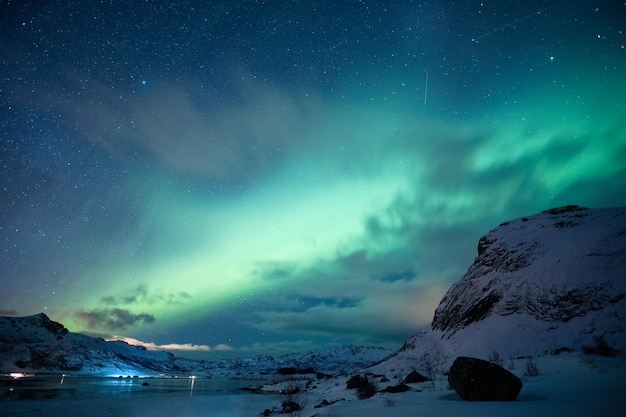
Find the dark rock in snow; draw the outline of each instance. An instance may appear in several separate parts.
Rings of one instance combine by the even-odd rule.
[[[416,371],[413,371],[407,375],[402,382],[402,384],[418,383],[423,382],[430,381],[431,379],[422,375]]]
[[[392,386],[388,386],[379,392],[386,393],[400,393],[405,392],[411,390],[411,388],[403,383],[398,385]]]
[[[352,377],[347,381],[346,386],[347,389],[361,389],[365,388],[368,384],[369,382],[367,378],[359,375],[357,375]]]
[[[282,413],[286,413],[290,414],[300,410],[301,406],[297,403],[292,401],[287,401],[282,403]]]
[[[315,373],[314,369],[309,367],[309,368],[298,369],[293,367],[283,367],[277,369],[278,374],[283,375],[293,375],[297,374],[301,375]]]
[[[320,404],[314,406],[314,408],[321,408],[329,405],[332,403],[330,403],[325,399],[323,399],[320,403]]]
[[[367,379],[369,378],[358,375],[352,377],[348,380],[346,385],[348,389],[357,389],[357,397],[362,400],[363,399],[369,398],[375,395],[377,391],[377,389],[374,383]]]
[[[514,401],[517,397],[522,387],[522,381],[516,376],[507,370],[491,362],[479,359],[466,357],[458,357],[454,362],[450,369],[448,376],[448,382],[461,398],[468,401]]]
[[[562,353],[567,353],[572,352],[572,349],[568,348],[570,347],[563,346],[552,351],[552,355],[558,355]]]
[[[331,401],[327,401],[329,400],[324,399],[317,405],[314,406],[314,408],[320,408],[331,405],[337,402],[345,400],[345,398],[340,398],[342,399],[338,399]]]

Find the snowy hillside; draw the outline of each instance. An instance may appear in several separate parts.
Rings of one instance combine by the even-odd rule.
[[[622,350],[626,347],[626,208],[587,209],[577,206],[568,206],[505,222],[479,240],[477,257],[463,278],[452,286],[443,298],[435,312],[431,328],[421,332],[409,339],[398,353],[393,355],[393,361],[408,362],[419,360],[425,365],[447,367],[455,356],[464,355],[487,358],[496,352],[504,358],[526,355],[540,355],[565,347],[576,350],[595,343],[594,338],[602,337],[609,345]]]
[[[362,367],[379,360],[389,354],[388,350],[376,347],[339,346],[311,352],[295,353],[276,358],[261,355],[238,359],[225,359],[211,362],[177,358],[169,352],[152,351],[120,341],[110,341],[70,332],[62,325],[49,319],[44,313],[27,317],[0,317],[0,373],[21,372],[48,372],[99,375],[192,375],[251,378],[267,375],[276,375],[280,369],[283,373],[311,371],[326,373],[339,373]]]
[[[0,317],[0,373],[21,371],[32,372],[54,372],[77,373],[100,375],[125,375],[150,374],[166,372],[176,372],[175,357],[167,352],[151,352],[142,347],[132,346],[120,341],[110,342],[80,334],[70,332],[62,325],[49,319],[45,314],[41,313],[27,317]]]
[[[331,374],[340,374],[363,368],[382,359],[390,354],[390,350],[381,347],[371,346],[362,346],[344,345],[307,352],[291,353],[276,358],[269,356],[259,355],[245,358],[227,359],[202,363],[202,369],[205,373],[216,376],[231,377],[254,377],[268,375],[276,375],[279,369],[284,375],[291,374],[302,374],[312,370],[316,373]]]

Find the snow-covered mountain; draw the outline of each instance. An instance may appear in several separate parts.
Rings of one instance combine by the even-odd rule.
[[[565,206],[503,223],[479,240],[477,257],[465,275],[447,291],[435,312],[431,327],[410,338],[401,349],[388,359],[393,362],[421,363],[426,366],[447,367],[458,354],[486,358],[496,353],[503,359],[525,355],[541,355],[564,347],[577,350],[601,341],[620,350],[626,350],[626,208],[589,209],[577,206]]]
[[[284,373],[310,371],[325,373],[339,373],[361,368],[388,355],[390,350],[377,347],[353,346],[338,346],[310,352],[288,354],[278,358],[262,355],[245,358],[238,358],[208,361],[178,358],[168,352],[147,350],[143,347],[130,345],[122,341],[107,341],[68,331],[62,324],[52,321],[43,312],[29,317],[0,317],[0,374],[13,372],[44,373],[65,373],[109,376],[114,375],[189,375],[252,378],[276,374],[280,371]]]
[[[203,363],[203,368],[208,374],[226,377],[251,377],[269,375],[274,375],[278,372],[283,374],[296,373],[302,373],[312,370],[316,373],[329,374],[340,374],[349,373],[357,369],[361,369],[386,357],[392,352],[388,349],[375,346],[365,346],[343,345],[306,352],[291,353],[276,358],[265,355],[258,355],[250,357],[224,359]]]
[[[52,321],[43,312],[32,316],[22,317],[0,317],[0,373],[25,371],[30,372],[52,372],[79,373],[99,375],[130,375],[164,373],[175,373],[179,370],[173,355],[166,352],[149,351],[142,347],[130,345],[120,341],[108,342],[100,338],[94,338],[81,334],[69,332],[62,324]]]

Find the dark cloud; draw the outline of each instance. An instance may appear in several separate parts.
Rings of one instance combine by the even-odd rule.
[[[155,316],[143,313],[135,314],[125,309],[113,308],[111,309],[100,309],[89,311],[83,310],[79,310],[74,313],[74,317],[85,324],[90,329],[107,329],[113,331],[125,330],[137,324],[151,324],[155,322]]]
[[[254,313],[255,318],[249,322],[251,326],[267,332],[289,334],[305,334],[316,337],[325,337],[340,342],[346,337],[358,339],[358,343],[399,343],[430,320],[435,307],[445,289],[438,281],[451,281],[458,279],[460,275],[441,280],[441,276],[430,276],[431,269],[424,267],[423,277],[418,275],[416,260],[411,258],[412,248],[389,247],[385,253],[374,253],[365,249],[359,249],[331,259],[321,259],[304,269],[278,263],[268,264],[256,271],[279,289],[272,292],[272,303],[264,305],[263,309]],[[392,305],[389,300],[396,300]]]
[[[363,249],[357,250],[345,256],[340,257],[335,261],[340,270],[345,274],[357,274],[364,278],[390,282],[401,280],[407,281],[413,279],[416,275],[413,268],[414,258],[405,254],[406,248],[391,248],[388,252],[374,255]]]
[[[169,293],[165,294],[158,291],[154,291],[150,290],[148,285],[144,284],[141,284],[127,291],[122,294],[105,296],[101,298],[101,302],[106,306],[114,307],[115,306],[124,306],[140,304],[155,305],[155,304],[182,305],[193,297],[188,293],[183,291],[175,293]]]
[[[0,316],[7,316],[11,317],[14,316],[18,316],[18,312],[15,310],[0,310]]]
[[[352,306],[344,306],[321,304],[301,312],[297,311],[290,311],[278,312],[272,311],[260,313],[261,321],[254,325],[260,329],[274,333],[295,334],[304,334],[328,338],[332,340],[340,341],[346,338],[365,344],[398,344],[419,329],[415,322],[409,317],[402,318],[398,316],[397,312],[388,312],[391,308],[373,303],[367,303],[370,305]]]
[[[390,282],[403,281],[407,281],[411,280],[415,278],[415,273],[413,269],[407,269],[406,271],[400,272],[392,272],[380,278],[381,281]]]

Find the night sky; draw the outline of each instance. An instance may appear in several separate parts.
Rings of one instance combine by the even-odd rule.
[[[479,237],[505,220],[568,204],[597,207],[626,205],[626,5],[621,1],[493,0],[443,1],[48,1],[2,1],[0,10],[0,315],[30,315],[41,311],[75,331],[165,346],[178,356],[210,358],[284,353],[346,343],[397,346],[429,322],[441,297],[473,262]]]

